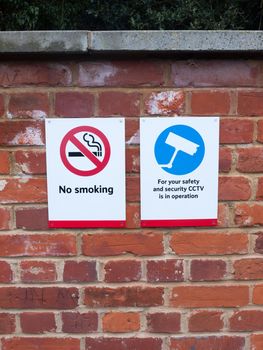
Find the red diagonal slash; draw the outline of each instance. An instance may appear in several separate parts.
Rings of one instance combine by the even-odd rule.
[[[75,136],[76,135],[72,135],[69,139],[81,152],[83,154],[97,167],[100,167],[102,162],[95,156],[94,157],[93,153],[88,150]]]

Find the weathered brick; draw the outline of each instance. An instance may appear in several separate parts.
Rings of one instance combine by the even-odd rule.
[[[105,332],[118,333],[122,333],[138,331],[140,328],[140,315],[139,313],[131,312],[111,312],[103,315],[102,322],[103,331]]]
[[[9,174],[10,170],[9,151],[0,151],[0,174]]]
[[[147,272],[147,280],[150,282],[174,282],[179,281],[179,282],[184,280],[184,272],[183,261],[178,259],[170,259],[168,260],[157,260],[147,261],[147,266],[146,264]]]
[[[71,84],[72,80],[72,76],[71,71],[68,65],[55,63],[36,63],[32,61],[31,62],[21,63],[11,63],[7,64],[3,63],[0,64],[0,86],[5,87],[16,87],[28,85],[39,86],[37,85],[45,86],[43,85],[54,86],[67,86]]]
[[[230,321],[230,326],[229,326],[231,331],[259,331],[263,330],[263,312],[259,310],[241,310],[243,311],[238,311],[233,314],[230,318],[229,323]]]
[[[189,60],[177,61],[172,64],[171,83],[177,87],[228,87],[232,86],[236,87],[253,86],[257,86],[258,78],[260,71],[260,65],[259,61],[235,60],[219,60],[215,59],[211,60],[196,59],[194,60]]]
[[[230,208],[229,207],[227,204],[219,203],[218,208],[218,227],[228,227],[229,225]]]
[[[241,119],[243,120],[237,119],[228,119],[222,118],[220,121],[220,143],[225,144],[244,144],[253,142],[254,125],[253,121],[249,120]]]
[[[218,194],[219,200],[223,200],[225,201],[232,200],[230,201],[246,200],[250,199],[251,193],[251,188],[249,179],[244,177],[238,176],[221,176],[219,179],[219,190]]]
[[[3,203],[43,203],[47,201],[47,191],[46,180],[42,178],[4,178],[0,180],[0,201]]]
[[[89,307],[113,307],[120,306],[141,307],[160,306],[164,304],[163,296],[164,290],[160,287],[121,287],[117,288],[97,287],[86,287],[85,290],[84,304]]]
[[[261,350],[263,347],[263,334],[252,334],[251,337],[251,346],[253,350]]]
[[[224,350],[245,350],[245,337],[229,336],[223,336],[219,337],[213,336],[204,336],[202,337],[186,337],[175,339],[171,339],[171,345],[170,350],[213,350],[217,349]]]
[[[134,145],[138,145],[140,142],[139,122],[139,119],[137,118],[127,118],[125,121],[125,134],[126,144],[129,145],[133,146]]]
[[[161,255],[163,252],[163,235],[160,233],[156,233],[152,231],[144,231],[144,233],[133,233],[125,234],[119,233],[111,234],[83,235],[83,241],[82,250],[84,255],[91,256],[110,256],[126,254],[128,253],[141,256],[146,255]]]
[[[262,115],[263,111],[263,93],[260,91],[239,91],[238,94],[238,106],[237,111],[239,115],[253,116]]]
[[[38,234],[26,235],[22,234],[16,235],[4,235],[0,236],[0,244],[1,248],[0,255],[8,257],[9,256],[71,256],[76,254],[76,236],[69,234],[56,234]]]
[[[44,338],[22,337],[17,337],[11,338],[2,339],[2,350],[35,350],[33,349],[42,350],[80,350],[80,339],[70,338],[52,338],[48,337]]]
[[[11,94],[9,104],[8,114],[9,118],[25,118],[42,119],[47,117],[49,110],[49,106],[48,95],[45,93],[19,93],[15,94]]]
[[[96,312],[87,312],[83,313],[75,312],[63,312],[62,315],[62,331],[66,333],[88,333],[97,331],[98,325],[98,316]]]
[[[244,204],[236,204],[235,209],[235,223],[240,226],[245,226],[262,225],[263,223],[263,206],[259,204],[254,204],[250,205],[246,203],[242,203]]]
[[[0,313],[0,334],[9,334],[14,333],[16,328],[15,321],[15,314],[4,313]]]
[[[0,261],[0,283],[8,283],[12,281],[13,275],[11,267],[9,263],[5,261]]]
[[[115,261],[108,261],[105,265],[104,267],[105,271],[105,281],[108,282],[126,282],[139,281],[141,278],[141,263],[140,261],[132,260],[117,260]]]
[[[263,305],[263,285],[257,285],[255,286],[254,287],[252,301],[254,304],[259,305]]]
[[[19,120],[17,121],[4,121],[0,122],[0,146],[9,146],[30,145],[40,146],[44,145],[44,123],[41,121],[37,121]]]
[[[171,238],[170,245],[174,252],[179,255],[219,255],[238,254],[242,254],[247,253],[248,249],[248,237],[246,234],[242,234],[232,233],[234,234],[222,233],[184,232],[175,232]]]
[[[237,150],[238,158],[237,165],[236,167],[239,172],[244,172],[251,173],[262,172],[263,170],[263,147],[251,147],[253,148],[249,148],[239,149]]]
[[[128,93],[124,92],[112,91],[108,91],[106,92],[102,92],[99,94],[98,101],[99,106],[98,113],[99,116],[116,116],[114,115],[123,116],[139,116],[140,112],[140,94],[136,92]]]
[[[263,177],[259,177],[261,178],[258,178],[257,190],[256,195],[256,200],[263,200]]]
[[[57,276],[55,263],[51,262],[41,261],[22,261],[20,265],[21,281],[26,283],[33,282],[52,282],[56,281]]]
[[[0,209],[0,230],[9,230],[11,225],[11,217],[10,208],[3,207],[1,208]]]
[[[4,104],[4,100],[3,95],[0,95],[0,117],[2,117],[3,116],[5,111]]]
[[[127,177],[126,178],[126,194],[127,202],[139,202],[140,200],[140,193],[139,189],[140,187],[140,178],[137,176],[129,176]]]
[[[257,253],[263,254],[263,233],[261,232],[256,233],[257,237],[255,241],[255,246],[254,251]]]
[[[42,312],[25,312],[20,314],[20,321],[21,329],[23,333],[32,334],[40,334],[48,332],[55,332],[56,330],[56,326],[55,317],[54,313]]]
[[[220,172],[224,172],[226,173],[230,172],[232,163],[232,153],[231,149],[227,148],[223,147],[225,148],[220,148],[219,153],[219,170]]]
[[[191,98],[191,107],[193,115],[209,115],[228,114],[230,111],[230,96],[229,92],[225,91],[209,90],[211,91],[192,91]]]
[[[78,297],[79,297],[77,288],[53,287],[42,287],[44,288],[30,287],[27,288],[23,287],[0,287],[0,307],[8,309],[35,309],[39,308],[46,309],[72,309],[77,307],[78,303]]]
[[[213,281],[220,280],[224,279],[224,278],[226,274],[226,262],[222,260],[193,260],[192,262],[191,260],[190,271],[190,279],[193,281]]]
[[[97,280],[96,263],[95,261],[66,261],[64,266],[63,279],[66,282],[93,282]]]
[[[263,121],[262,119],[258,121],[257,124],[257,141],[262,143],[263,141]]]
[[[48,228],[48,211],[47,207],[20,207],[15,210],[16,227],[19,228],[27,230],[47,230]]]
[[[152,115],[179,115],[183,112],[184,108],[184,102],[185,100],[183,91],[177,91],[169,90],[171,91],[153,92],[145,98],[145,110],[147,114]]]
[[[132,147],[134,148],[127,148],[126,151],[126,172],[129,173],[139,173],[140,169],[140,160],[139,149],[137,146],[136,148]],[[0,152],[0,156],[1,158],[1,154]]]
[[[190,332],[217,332],[223,329],[224,325],[223,318],[223,313],[218,311],[205,311],[201,310],[203,311],[196,311],[191,314],[189,318],[189,322],[188,327]]]
[[[142,85],[159,86],[164,84],[164,66],[162,62],[145,60],[124,60],[122,61],[111,61],[83,62],[79,64],[79,78],[78,82],[80,86],[135,86]]]
[[[46,155],[44,151],[34,150],[36,151],[16,151],[14,154],[15,162],[14,166],[15,168],[15,172],[19,174],[46,174]]]
[[[90,117],[94,115],[94,107],[95,99],[93,94],[88,92],[62,92],[56,94],[55,99],[55,115],[59,116],[68,117]]]
[[[86,338],[86,345],[85,350],[143,350],[147,349],[152,350],[162,350],[162,340],[159,338],[106,338],[100,337],[98,338]],[[8,350],[10,349],[5,349]]]
[[[127,203],[126,206],[126,227],[131,229],[134,228],[140,228],[140,207],[138,204],[132,203]]]
[[[181,317],[180,313],[176,312],[171,312],[167,313],[161,312],[157,312],[159,313],[153,313],[147,314],[147,330],[152,333],[175,333],[180,332],[181,328]]]
[[[249,299],[249,286],[179,286],[174,288],[173,288],[170,301],[170,305],[173,307],[192,307],[190,308],[199,307],[237,307],[244,306],[248,305]]]
[[[234,271],[234,278],[237,280],[251,280],[262,279],[263,277],[263,259],[257,258],[248,258],[244,259],[235,261],[233,265]]]

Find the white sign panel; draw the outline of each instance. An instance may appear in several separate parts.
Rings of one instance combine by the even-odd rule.
[[[141,226],[209,226],[217,224],[218,187],[218,162],[219,140],[219,117],[177,117],[175,118],[142,118],[140,124],[141,180]]]
[[[123,227],[125,223],[126,208],[125,203],[125,126],[123,118],[94,118],[84,119],[71,118],[67,119],[46,119],[47,178],[48,182],[48,199],[49,227],[53,228],[66,227]]]

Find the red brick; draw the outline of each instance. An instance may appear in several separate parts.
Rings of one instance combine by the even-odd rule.
[[[177,87],[230,87],[257,86],[258,79],[260,72],[260,65],[259,61],[235,60],[203,60],[198,59],[187,61],[185,60],[176,62],[172,64],[172,69],[171,78],[172,84]]]
[[[230,96],[228,92],[222,91],[211,90],[209,91],[192,91],[191,101],[192,115],[209,115],[228,114],[230,111]]]
[[[249,120],[241,119],[243,120],[237,119],[221,119],[220,122],[220,143],[225,144],[244,144],[253,142],[254,125],[253,121]]]
[[[255,258],[251,259],[248,258],[244,259],[235,261],[233,265],[234,271],[234,278],[237,280],[251,280],[262,279],[263,277],[263,259],[257,258]]]
[[[140,200],[140,189],[139,191],[140,185],[140,178],[137,176],[128,176],[126,179],[126,193],[127,201],[130,202],[139,202]]]
[[[53,234],[38,234],[26,235],[22,234],[16,235],[6,235],[0,236],[0,242],[1,250],[0,255],[8,257],[9,256],[71,256],[76,254],[76,234]]]
[[[0,207],[0,230],[9,230],[10,228],[11,222],[11,215],[10,210],[11,209],[2,207],[1,209]]]
[[[254,148],[238,149],[237,151],[238,155],[237,170],[240,172],[254,173],[263,171],[263,164],[262,166],[263,160],[263,148],[261,147],[252,147]]]
[[[20,319],[21,329],[23,333],[32,334],[40,334],[48,332],[54,332],[56,331],[56,327],[55,316],[53,313],[36,312],[34,313],[30,312],[20,313]]]
[[[262,200],[263,198],[263,179],[261,176],[259,179],[258,177],[258,182],[256,195],[256,199],[258,200]]]
[[[97,280],[96,263],[95,261],[66,261],[64,266],[63,279],[66,282],[93,282]]]
[[[15,332],[16,325],[15,324],[15,314],[1,313],[0,314],[0,334],[10,334]]]
[[[232,153],[231,149],[227,148],[220,148],[219,153],[219,170],[220,172],[224,172],[226,173],[230,172],[232,163]]]
[[[125,120],[125,137],[127,145],[132,145],[130,146],[137,145],[140,143],[139,123],[139,119],[137,118],[129,118]]]
[[[220,280],[224,279],[224,278],[226,274],[226,262],[222,260],[193,260],[192,262],[191,260],[190,273],[190,279],[193,281],[213,281]]]
[[[14,178],[10,179],[8,178],[4,178],[0,180],[0,201],[3,203],[42,203],[47,202],[47,196],[46,179],[40,178]]]
[[[102,319],[102,323],[103,331],[105,332],[118,333],[122,333],[138,331],[140,328],[140,315],[139,313],[129,312],[111,312],[106,314],[105,314]]]
[[[14,338],[10,338],[2,339],[2,350],[59,350],[80,350],[80,339],[66,338],[65,337],[61,338],[49,338],[51,337],[44,338],[16,337]]]
[[[9,174],[10,170],[9,153],[8,151],[0,151],[0,174]]]
[[[226,201],[230,200],[231,201],[246,200],[250,199],[251,193],[251,188],[249,179],[244,177],[238,176],[231,176],[233,177],[227,176],[221,176],[219,179],[219,192],[218,194],[219,200]]]
[[[48,228],[48,211],[47,207],[21,207],[16,209],[15,213],[16,223],[16,227],[19,228],[27,230],[47,230]]]
[[[116,115],[121,116],[139,116],[140,112],[140,94],[135,92],[131,93],[127,93],[115,91],[110,91],[106,92],[100,92],[98,100],[99,105],[98,116],[114,116]]]
[[[259,331],[263,330],[263,312],[258,310],[244,310],[242,311],[238,311],[233,314],[230,319],[230,326],[229,326],[231,331]]]
[[[180,286],[173,288],[170,303],[171,307],[188,307],[192,308],[199,307],[235,307],[244,306],[248,305],[249,299],[249,286]]]
[[[44,145],[44,125],[42,121],[34,121],[21,120],[17,121],[5,121],[0,122],[0,146],[10,146],[29,145],[33,145],[40,146]]]
[[[128,148],[126,151],[126,172],[129,173],[139,173],[140,169],[140,155],[139,148],[137,147],[135,148]],[[1,157],[1,152],[0,155]]]
[[[175,333],[180,332],[181,328],[180,324],[181,322],[181,317],[180,313],[174,312],[165,313],[163,312],[157,312],[159,313],[155,313],[147,314],[147,328],[148,332],[155,333]]]
[[[152,231],[144,231],[144,233],[136,233],[120,234],[122,233],[111,234],[83,235],[83,243],[82,250],[84,255],[91,256],[112,256],[130,253],[131,254],[142,256],[146,255],[161,255],[163,252],[163,235]]]
[[[162,340],[159,338],[106,338],[100,337],[98,338],[86,338],[86,345],[85,350],[147,350],[162,350]],[[2,349],[5,350],[11,350],[9,349]]]
[[[207,335],[202,337],[186,337],[175,339],[171,339],[171,345],[170,350],[217,350],[215,349],[222,350],[245,350],[245,337],[229,336],[223,336],[219,337],[213,336],[208,337]]]
[[[82,62],[79,66],[79,80],[78,82],[80,86],[123,86],[141,86],[139,85],[158,86],[163,85],[164,81],[164,67],[163,63],[159,61],[139,60],[111,61]]]
[[[224,313],[217,311],[195,311],[190,315],[189,322],[189,331],[192,332],[217,332],[222,330],[224,326],[223,319],[222,320],[223,314]]]
[[[257,124],[257,141],[263,143],[263,121],[262,119],[258,121]]]
[[[94,115],[94,101],[95,103],[94,95],[88,92],[62,92],[56,94],[55,105],[55,115],[59,116],[68,117],[90,117]]]
[[[26,283],[31,282],[52,282],[56,281],[57,276],[56,271],[56,267],[54,263],[53,262],[39,261],[22,261],[20,265],[21,277],[21,281]]]
[[[141,265],[140,261],[132,260],[118,260],[114,261],[108,261],[105,265],[104,270],[105,268],[105,281],[110,283],[111,282],[126,282],[139,281],[141,278]]]
[[[263,223],[263,206],[259,204],[255,204],[251,205],[245,203],[243,204],[237,204],[235,207],[235,223],[240,226],[247,226],[262,225]]]
[[[263,346],[263,334],[252,334],[251,337],[251,348],[254,350],[262,350]]]
[[[184,280],[184,272],[183,261],[178,259],[171,259],[167,260],[161,260],[163,261],[157,260],[147,261],[147,280],[150,282],[174,282],[178,281],[179,282]]]
[[[257,238],[256,238],[254,251],[257,253],[263,254],[263,234],[262,232],[258,232],[260,233],[257,233]]]
[[[140,206],[137,204],[132,203],[127,203],[126,206],[126,227],[131,229],[134,228],[140,228]]]
[[[184,108],[184,103],[185,99],[182,91],[175,91],[169,90],[171,91],[153,92],[148,96],[147,96],[145,100],[145,110],[147,114],[152,115],[179,115],[183,112]]]
[[[228,227],[229,225],[229,219],[230,209],[228,205],[227,204],[219,203],[218,208],[218,227]]]
[[[170,245],[174,252],[179,255],[219,255],[238,254],[242,254],[247,253],[248,249],[248,236],[245,234],[239,234],[235,233],[231,234],[225,233],[182,232],[178,232],[173,234],[171,238]]]
[[[62,315],[62,331],[66,333],[88,333],[97,331],[98,325],[98,316],[96,312],[87,312],[83,313],[75,312],[63,312]]]
[[[238,94],[238,107],[237,111],[239,115],[253,116],[262,115],[263,111],[263,93],[260,91],[239,91]]]
[[[25,63],[20,63],[0,64],[0,86],[5,87],[16,87],[28,85],[39,86],[39,85],[44,86],[44,85],[51,86],[69,86],[72,82],[72,76],[71,71],[68,65],[53,63],[41,63],[37,64],[34,62],[27,62]]]
[[[163,296],[164,290],[160,287],[122,287],[116,288],[100,287],[102,288],[94,287],[86,287],[85,290],[84,304],[89,307],[115,307],[120,306],[137,307],[141,307],[160,306],[164,304]]]
[[[0,95],[0,116],[1,118],[4,114],[5,109],[4,106],[4,100],[3,95]]]
[[[263,305],[263,285],[257,285],[254,287],[253,294],[253,298],[252,302],[257,305]]]
[[[19,174],[46,174],[46,155],[44,151],[16,151],[14,154],[15,162],[14,167],[15,165],[15,172]]]
[[[45,309],[72,309],[78,307],[78,297],[79,297],[77,288],[53,287],[45,287],[41,288],[33,287],[28,288],[22,287],[2,287],[0,290],[0,307],[8,309],[36,309],[40,308]]]
[[[17,94],[13,94],[10,96],[9,107],[8,113],[10,118],[26,118],[41,119],[45,118],[48,114],[49,110],[49,106],[48,95],[44,93],[21,93]]]
[[[9,263],[5,261],[0,261],[0,283],[8,283],[12,281],[13,275],[11,267]]]

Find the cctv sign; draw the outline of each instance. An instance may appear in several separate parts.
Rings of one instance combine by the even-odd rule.
[[[90,118],[86,119],[78,118],[56,119],[46,119],[46,143],[47,165],[48,200],[49,228],[113,227],[124,227],[126,210],[125,201],[125,153],[124,118]]]
[[[219,141],[219,117],[177,117],[175,118],[142,118],[140,122],[141,181],[141,226],[145,227],[166,226],[212,226],[217,224],[218,188],[218,163]]]

